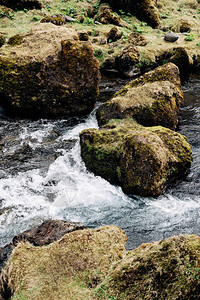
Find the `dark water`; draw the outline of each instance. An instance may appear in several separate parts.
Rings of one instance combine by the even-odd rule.
[[[183,86],[185,97],[181,110],[179,131],[187,137],[193,148],[193,163],[189,174],[185,180],[168,189],[157,199],[134,196],[130,197],[122,192],[121,188],[111,185],[105,180],[87,171],[80,157],[79,132],[87,128],[98,128],[94,112],[85,118],[65,120],[40,120],[36,121],[8,119],[1,115],[0,122],[0,247],[10,241],[14,235],[32,226],[38,225],[47,218],[60,219],[83,222],[87,226],[94,227],[106,224],[114,224],[122,227],[126,232],[128,237],[127,248],[134,248],[142,243],[157,240],[181,233],[195,233],[200,235],[200,135],[200,75],[194,75]],[[101,86],[102,94],[101,101],[119,88],[122,83],[114,79],[109,82],[102,82]]]

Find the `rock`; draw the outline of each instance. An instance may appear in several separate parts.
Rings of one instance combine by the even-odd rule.
[[[86,167],[96,175],[104,178],[113,184],[120,185],[125,193],[130,194],[137,194],[141,196],[150,196],[155,197],[159,196],[168,181],[183,175],[187,171],[191,164],[192,159],[191,148],[184,136],[169,129],[160,126],[150,127],[144,127],[137,124],[135,120],[129,119],[117,120],[115,119],[99,129],[88,129],[80,132],[81,154],[82,158],[85,163]]]
[[[178,40],[179,36],[178,34],[171,32],[167,32],[164,37],[164,40],[170,42],[174,42]]]
[[[82,41],[88,41],[89,39],[89,33],[88,35],[87,31],[80,31],[79,33],[78,31],[79,40]]]
[[[6,40],[6,33],[2,32],[0,32],[0,47],[1,47],[5,44]]]
[[[86,228],[81,223],[71,222],[59,220],[45,220],[39,227],[35,227],[21,233],[15,236],[14,237],[11,243],[7,245],[2,248],[0,248],[0,271],[5,265],[5,264],[9,258],[11,253],[18,243],[23,242],[28,242],[35,246],[42,246],[47,245],[55,241],[56,241],[66,234],[72,232],[76,230],[82,230]]]
[[[148,22],[146,23],[154,28],[158,26],[159,24],[159,16],[157,8],[156,9],[157,4],[155,0],[129,0],[123,1],[125,0],[107,0],[106,2],[111,5],[112,9],[116,11],[122,10],[122,11],[133,14],[134,15],[142,21]]]
[[[65,17],[65,21],[68,22],[75,22],[76,20],[76,19],[71,17],[67,15],[63,16]],[[84,20],[83,19],[83,21],[84,21]]]
[[[96,17],[95,16],[95,20],[103,24],[112,24],[118,26],[120,26],[121,21],[120,16],[115,15],[112,10],[108,7],[107,6],[104,6],[100,7],[99,11]]]
[[[120,261],[112,267],[109,274],[103,282],[98,287],[98,293],[100,294],[104,290],[108,299],[125,299],[129,300],[138,299],[171,299],[175,300],[182,299],[199,299],[200,283],[199,277],[200,277],[199,261],[200,255],[200,238],[195,235],[180,235],[163,240],[159,242],[154,242],[150,244],[143,244],[135,250],[128,251],[122,260]]]
[[[125,47],[121,53],[115,58],[115,67],[118,72],[123,76],[128,77],[132,77],[137,75],[140,74],[140,71],[138,66],[137,65],[139,61],[139,54],[137,50],[134,46],[130,45],[126,47]]]
[[[134,45],[135,46],[146,46],[147,44],[147,39],[141,34],[137,32],[134,32],[130,34],[128,38],[128,41],[129,43]]]
[[[57,240],[66,234],[72,232],[76,230],[82,230],[86,228],[80,223],[64,221],[60,220],[45,220],[39,227],[35,227],[15,236],[12,241],[13,245],[15,246],[20,242],[24,242],[28,241],[30,243],[35,246],[41,246],[49,244]]]
[[[81,23],[85,23],[84,22],[85,19],[82,15],[78,17],[78,21]]]
[[[13,46],[20,45],[22,42],[23,38],[24,37],[18,34],[16,35],[15,35],[9,38],[9,39],[7,43],[8,45]]]
[[[5,265],[9,258],[14,248],[13,244],[11,242],[10,244],[3,246],[5,247],[0,248],[0,273],[1,271],[1,270]]]
[[[164,52],[163,57],[163,59],[167,62],[171,62],[175,64],[179,69],[181,74],[183,74],[188,73],[190,69],[192,66],[192,62],[186,49],[182,47],[175,47],[177,48],[169,49],[169,50]]]
[[[110,267],[113,262],[117,262],[125,253],[126,234],[119,227],[113,226],[106,226],[98,229],[88,229],[75,231],[64,236],[59,240],[51,244],[47,247],[35,247],[27,243],[21,243],[13,250],[12,257],[2,272],[0,280],[0,292],[3,298],[9,297],[18,298],[19,294],[21,298],[32,299],[83,299],[94,299],[91,294],[93,289],[103,280],[108,273]]]
[[[6,17],[11,19],[11,17],[12,19],[14,15],[14,11],[11,9],[5,6],[0,6],[0,19]]]
[[[97,59],[94,57],[91,45],[87,42],[82,42],[78,41],[77,31],[64,27],[59,27],[49,23],[45,24],[39,24],[33,28],[31,32],[23,35],[23,40],[20,45],[13,47],[11,52],[9,45],[5,45],[1,48],[0,63],[0,90],[1,100],[6,107],[13,113],[28,117],[54,117],[63,116],[82,115],[91,111],[95,103],[96,97],[99,91],[99,65]]]
[[[37,0],[19,0],[15,1],[11,0],[0,0],[0,5],[4,5],[11,8],[16,9],[25,9],[23,8],[32,9],[41,9],[43,6],[41,1]]]
[[[178,20],[171,28],[171,30],[175,32],[180,32],[182,33],[186,32],[190,32],[192,28],[192,27],[191,23],[187,20],[186,20],[180,19],[182,20]]]
[[[49,22],[54,24],[55,25],[62,25],[66,24],[66,20],[65,16],[58,14],[57,15],[53,15],[48,17],[48,16],[44,18],[39,22],[43,23],[47,23]]]
[[[173,63],[169,63],[155,69],[132,81],[115,94],[112,99],[109,100],[99,107],[97,111],[97,119],[100,126],[107,123],[110,119],[121,119],[127,117],[131,117],[137,120],[141,124],[145,126],[152,126],[159,125],[167,127],[171,129],[175,129],[178,122],[178,113],[180,105],[183,100],[183,93],[181,87],[181,83],[178,69]]]
[[[107,43],[111,43],[116,41],[120,39],[122,36],[122,32],[118,30],[118,29],[117,27],[113,27],[107,34]]]

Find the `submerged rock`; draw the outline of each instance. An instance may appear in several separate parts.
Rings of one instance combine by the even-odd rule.
[[[99,129],[89,129],[85,130],[80,133],[81,155],[87,168],[95,174],[101,176],[110,182],[121,186],[123,191],[128,194],[137,194],[143,196],[151,196],[155,197],[159,195],[170,180],[182,176],[190,166],[192,159],[191,148],[184,136],[169,129],[160,126],[150,127],[144,127],[137,124],[133,119],[126,119],[122,120],[112,120],[107,124]]]
[[[73,29],[58,27],[52,24],[39,24],[30,32],[24,35],[20,45],[11,47],[7,44],[1,48],[0,65],[0,95],[4,103],[13,113],[20,114],[24,116],[47,117],[82,115],[91,111],[95,103],[96,97],[99,91],[99,81],[100,77],[98,60],[94,57],[91,45],[87,42],[82,42],[78,41],[77,32]]]
[[[152,26],[154,28],[158,26],[159,22],[159,16],[158,11],[156,7],[157,5],[156,0],[125,0],[127,1],[121,0],[107,0],[106,2],[112,6],[113,10],[121,10],[132,14],[139,18],[139,19],[148,23],[148,25]],[[101,1],[104,2],[106,1]]]
[[[181,84],[178,67],[171,63],[157,68],[132,81],[115,94],[111,100],[109,100],[99,107],[97,113],[97,117],[99,125],[106,124],[110,119],[130,117],[135,118],[141,125],[148,126],[160,125],[171,129],[175,129],[178,122],[178,111],[183,99],[183,93],[181,88]]]
[[[105,277],[108,274],[111,263],[119,261],[125,253],[126,234],[118,227],[114,226],[106,226],[99,229],[91,229],[79,230],[75,232],[67,234],[58,241],[51,244],[47,247],[35,247],[27,243],[20,243],[13,251],[10,261],[2,272],[0,283],[0,293],[4,299],[12,296],[14,298],[19,296],[24,298],[31,299],[92,299],[91,294],[91,289],[97,286]]]

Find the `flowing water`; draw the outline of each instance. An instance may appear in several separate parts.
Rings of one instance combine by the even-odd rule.
[[[189,174],[186,179],[169,188],[157,199],[125,195],[119,187],[112,185],[105,180],[87,171],[80,156],[79,135],[80,131],[87,128],[98,128],[94,110],[89,116],[80,119],[44,120],[32,121],[6,118],[2,112],[0,119],[0,247],[11,241],[14,235],[33,226],[39,225],[42,221],[49,218],[60,219],[82,222],[87,226],[93,228],[101,225],[110,224],[118,225],[126,231],[128,238],[127,249],[136,247],[142,243],[158,240],[180,233],[190,233],[200,234],[200,134],[200,76],[195,75],[183,86],[185,97],[180,113],[180,122],[179,131],[187,137],[193,148],[193,163]],[[116,83],[111,81],[102,87],[102,96],[120,87],[121,82]]]

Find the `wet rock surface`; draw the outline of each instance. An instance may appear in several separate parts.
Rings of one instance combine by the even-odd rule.
[[[128,194],[137,194],[141,196],[151,196],[155,197],[159,196],[169,180],[177,178],[185,173],[191,165],[192,157],[191,148],[185,137],[175,132],[161,126],[149,127],[144,127],[137,124],[135,120],[129,119],[117,120],[115,119],[99,129],[89,129],[85,130],[80,133],[81,155],[85,163],[87,168],[95,174],[101,176],[110,182],[121,186],[123,191]]]

